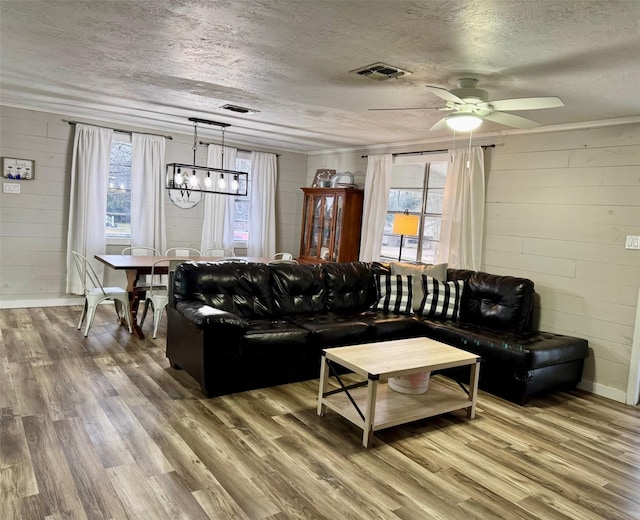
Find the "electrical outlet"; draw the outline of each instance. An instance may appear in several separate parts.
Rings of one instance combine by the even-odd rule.
[[[20,192],[20,184],[16,183],[3,183],[3,191],[4,193],[8,193],[19,194]]]
[[[625,248],[627,249],[636,250],[640,250],[640,236],[637,236],[630,235],[626,236]]]

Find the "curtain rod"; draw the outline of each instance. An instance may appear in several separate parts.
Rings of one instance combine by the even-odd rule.
[[[101,128],[105,128],[113,130],[114,132],[123,133],[130,135],[132,135],[133,131],[127,130],[118,129],[104,126],[91,124],[87,123],[82,123],[82,122],[63,119],[62,121],[67,123],[71,125],[80,124],[85,124],[96,127]],[[157,134],[145,132],[134,132],[144,135],[149,135],[162,137],[166,139],[173,140],[172,136]]]
[[[427,150],[411,152],[405,152],[393,153],[392,156],[413,155],[420,155],[436,153],[444,153],[450,151],[447,149],[440,149],[436,150]],[[495,148],[496,144],[491,144],[489,145],[481,145],[481,148],[485,149],[490,148]],[[362,155],[361,158],[368,158],[368,155]]]
[[[217,144],[219,143],[214,143],[203,141],[199,141],[198,145],[204,145]],[[238,152],[251,153],[252,153],[252,150],[243,149],[238,148],[236,149]],[[280,154],[275,154],[277,158],[278,156],[279,158]]]

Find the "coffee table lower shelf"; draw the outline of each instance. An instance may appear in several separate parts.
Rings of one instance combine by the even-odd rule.
[[[446,387],[438,382],[435,377],[430,380],[428,391],[423,394],[405,394],[394,391],[385,383],[378,383],[374,419],[371,430],[375,431],[426,418],[466,408],[469,412],[474,404],[467,396]],[[366,423],[359,415],[345,393],[340,393],[322,398],[322,403],[357,426],[364,429]],[[350,390],[351,395],[360,409],[365,411],[367,398],[367,386]]]

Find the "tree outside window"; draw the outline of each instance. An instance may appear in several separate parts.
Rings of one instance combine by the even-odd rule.
[[[131,154],[132,146],[130,142],[113,140],[111,145],[110,164],[107,195],[107,211],[105,221],[107,238],[131,238]]]

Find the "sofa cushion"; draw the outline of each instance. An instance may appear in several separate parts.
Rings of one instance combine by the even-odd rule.
[[[447,263],[435,264],[408,263],[404,262],[390,262],[390,266],[392,274],[413,275],[413,308],[417,312],[424,296],[423,287],[422,275],[426,275],[445,283],[447,279]]]
[[[272,285],[274,305],[274,311],[278,316],[283,315],[313,312],[320,312],[324,309],[326,295],[324,270],[319,265],[275,264],[270,266],[272,277]]]
[[[310,334],[310,338],[315,344],[323,346],[333,346],[360,343],[371,340],[373,332],[372,331],[373,324],[366,321],[365,319],[370,312],[346,314],[327,313],[292,317],[289,319],[297,326],[308,330]]]
[[[373,308],[389,313],[400,314],[413,314],[412,304],[413,300],[413,277],[410,275],[383,275],[375,274],[374,277],[376,285],[377,295],[377,301]]]
[[[255,263],[249,264],[240,263],[184,262],[177,266],[173,276],[173,295],[176,302],[184,300],[198,301],[219,309],[235,314],[246,319],[269,317],[273,316],[273,301],[271,287],[271,273],[267,265]]]
[[[321,265],[325,275],[327,295],[326,300],[326,311],[342,311],[352,309],[364,309],[370,306],[375,296],[375,287],[370,267],[367,263],[357,262],[348,263],[325,263]]]
[[[429,276],[422,275],[423,289],[424,295],[419,307],[418,313],[432,318],[447,319],[458,319],[460,311],[460,304],[463,291],[464,283],[458,280],[443,282]]]
[[[534,292],[534,283],[529,279],[495,275],[482,272],[475,272],[469,276],[465,285],[460,312],[460,320],[486,328],[501,331],[529,332],[532,328],[532,323]]]
[[[443,322],[425,319],[423,324],[427,336],[450,345],[478,354],[484,359],[494,362],[504,363],[514,370],[530,370],[586,358],[588,354],[588,343],[585,339],[546,332],[521,333],[513,332],[496,332],[469,324],[449,321]]]
[[[287,350],[292,346],[297,346],[303,349],[309,334],[308,330],[304,329],[284,320],[263,320],[249,320],[248,324],[240,349],[241,354]]]

